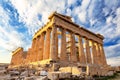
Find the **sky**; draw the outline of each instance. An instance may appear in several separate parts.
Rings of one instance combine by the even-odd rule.
[[[48,17],[52,12],[56,11],[59,13],[66,15],[71,16],[73,21],[74,22],[82,27],[83,27],[95,33],[99,33],[103,35],[105,37],[104,42],[104,48],[107,61],[108,64],[114,66],[120,66],[120,0],[0,0],[0,63],[9,63],[11,59],[11,52],[17,48],[18,47],[23,47],[25,51],[26,50],[31,46],[32,37],[36,31],[44,25],[48,21]]]

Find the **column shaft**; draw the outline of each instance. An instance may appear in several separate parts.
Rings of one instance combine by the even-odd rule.
[[[82,38],[79,34],[78,39],[78,41],[79,45],[78,43],[79,51],[79,59],[80,63],[84,63],[82,64],[86,63],[86,61],[84,51],[82,40]]]
[[[40,37],[37,37],[36,46],[36,61],[40,60],[39,59],[39,41]]]
[[[97,46],[97,62],[100,66],[101,62],[100,52],[100,48],[98,43],[96,44]]]
[[[51,41],[52,39],[51,44],[51,46],[50,59],[55,60],[57,60],[58,56],[57,47],[58,49],[57,45],[58,43],[57,39],[58,41],[57,37],[58,39],[57,34],[57,27],[54,25],[53,24],[52,31],[52,36]]]
[[[45,33],[43,33],[41,34],[40,45],[41,43],[40,48],[40,55],[39,60],[43,60],[44,47],[44,39]]]
[[[101,45],[101,52],[103,63],[103,65],[107,65],[107,63],[104,51],[103,45]]]
[[[98,47],[99,55],[98,53],[99,57],[99,62],[101,66],[103,61],[101,60],[103,60],[101,48],[100,44],[98,42]]]
[[[40,57],[41,53],[39,52],[41,52],[40,48],[41,44],[41,36],[37,37],[39,38],[38,43],[38,53],[37,60],[40,61]]]
[[[36,54],[35,49],[36,43],[36,39],[34,39],[32,45],[32,56],[33,56],[32,61],[33,63],[36,59]]]
[[[59,40],[57,32],[56,33],[56,59],[59,59],[58,54],[58,38]]]
[[[71,54],[70,57],[70,61],[72,61],[76,62],[77,61],[76,48],[75,41],[75,37],[74,33],[71,32],[70,35],[70,43],[71,41],[70,50]]]
[[[90,49],[89,42],[89,41],[86,37],[85,41],[86,49],[86,55],[87,63],[92,63],[91,58]]]
[[[97,60],[96,49],[95,43],[96,42],[92,41],[92,50],[93,60],[93,64],[97,64]]]
[[[46,32],[46,33],[45,46],[43,58],[45,59],[49,59],[50,51],[50,36],[51,30],[49,28]]]
[[[35,61],[34,60],[34,49],[35,43],[35,39],[33,39],[32,44],[31,56],[32,56],[31,62]]]
[[[38,41],[37,37],[35,41],[34,52],[34,61],[37,61],[37,39]]]
[[[65,29],[61,29],[61,49],[60,60],[67,61],[66,46],[66,30]]]

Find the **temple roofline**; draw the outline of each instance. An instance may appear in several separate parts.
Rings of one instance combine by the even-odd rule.
[[[75,27],[77,27],[88,32],[89,33],[94,35],[99,38],[103,40],[104,38],[101,34],[97,33],[99,34],[92,33],[94,32],[88,30],[83,27],[81,27],[77,24],[72,21],[70,16],[60,14],[55,11],[56,12],[54,12],[50,15],[48,19],[50,19],[50,20],[55,16],[59,17],[60,19],[64,20],[69,23],[73,25],[75,25]],[[44,24],[46,25],[42,27],[42,28],[37,31],[33,37],[33,39],[37,37],[39,34],[39,30],[40,32],[43,28],[44,27],[48,25],[49,25],[49,22],[46,23],[48,24]]]
[[[24,49],[22,47],[18,47],[15,51],[12,51],[12,55],[14,55],[19,51]]]

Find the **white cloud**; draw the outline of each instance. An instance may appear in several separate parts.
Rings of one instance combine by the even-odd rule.
[[[83,0],[81,6],[81,8],[83,11],[87,9],[91,0]]]
[[[103,1],[106,3],[104,4],[108,9],[112,9],[114,11],[119,4],[119,0],[110,1],[108,0]]]
[[[15,27],[10,26],[9,21],[10,19],[8,15],[9,15],[0,5],[0,21],[1,19],[0,26],[0,62],[10,62],[11,55],[11,51],[15,50],[17,47],[21,47],[25,45],[27,46],[28,45],[26,41],[25,43],[23,39],[26,38],[25,33],[21,33],[19,32],[15,29],[13,28]],[[6,58],[7,59],[4,58],[5,56]]]
[[[106,21],[107,24],[111,23],[112,19],[112,16],[109,16]]]
[[[90,25],[93,26],[97,21],[97,19],[90,19],[89,22],[90,20]]]
[[[70,8],[67,8],[66,11],[68,12],[65,14],[71,16],[72,12]]]
[[[4,50],[4,49],[0,47],[0,63],[10,63],[11,59],[11,52],[8,50]]]
[[[118,52],[120,45],[120,44],[115,44],[117,45],[113,45],[105,47],[105,52],[107,57],[110,57],[118,55],[120,56],[119,54],[120,54],[119,50]]]
[[[116,12],[116,16],[113,21],[116,25],[117,26],[116,29],[116,36],[119,36],[120,34],[120,8],[117,8]]]
[[[79,13],[78,16],[80,21],[84,23],[86,22],[86,11],[83,11]]]
[[[71,5],[76,3],[77,0],[67,0],[67,2],[68,6],[72,6]]]
[[[11,0],[11,2],[17,10],[19,14],[19,19],[20,21],[25,23],[26,24],[29,31],[29,34],[32,35],[33,35],[34,32],[44,24],[48,21],[48,17],[51,12],[56,11],[60,12],[64,11],[65,5],[65,4],[64,0],[58,1],[60,0],[54,0],[56,1],[52,0],[45,0],[47,1],[43,0],[33,0],[35,1],[31,0],[22,0],[18,1],[14,0]],[[38,18],[38,14],[40,14],[42,17],[41,22]],[[22,8],[21,6],[22,4]]]
[[[116,57],[108,58],[107,60],[107,64],[111,65],[112,66],[120,66],[120,56]]]
[[[22,40],[22,34],[21,34],[17,32],[13,29],[9,27],[10,28],[6,28],[4,25],[4,27],[0,26],[0,33],[1,31],[0,35],[1,39],[0,37],[0,45],[1,43],[0,47],[1,45],[4,49],[11,50],[15,49],[17,47],[22,46],[24,42]]]

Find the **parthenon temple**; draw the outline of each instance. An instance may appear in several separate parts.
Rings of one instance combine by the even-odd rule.
[[[74,71],[76,70],[76,72],[73,72],[73,74],[75,74],[80,73],[79,68],[82,68],[82,71],[89,69],[89,74],[104,74],[106,69],[107,64],[105,55],[103,47],[103,41],[104,37],[100,34],[96,34],[80,26],[73,22],[70,16],[63,15],[56,12],[53,12],[49,17],[49,22],[46,24],[35,33],[32,39],[32,44],[30,48],[29,48],[27,52],[23,51],[23,48],[20,47],[16,49],[16,50],[11,53],[13,53],[11,61],[11,67],[17,67],[25,65],[48,65],[48,71],[56,71],[58,70],[64,72],[69,72],[69,67],[72,67]],[[52,65],[52,66],[49,65],[53,64]]]

